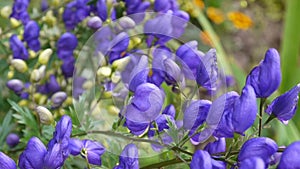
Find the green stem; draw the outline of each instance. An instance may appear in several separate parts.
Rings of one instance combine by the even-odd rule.
[[[140,168],[143,169],[157,169],[162,168],[162,167],[176,164],[180,163],[187,162],[191,161],[191,159],[184,159],[185,161],[182,160],[182,159],[176,158],[171,160],[170,160],[157,163],[153,164],[143,167]]]
[[[265,98],[261,98],[260,100],[259,115],[259,126],[258,130],[259,129],[258,134],[259,138],[261,136],[262,128],[262,122],[263,110],[264,104],[266,99]]]

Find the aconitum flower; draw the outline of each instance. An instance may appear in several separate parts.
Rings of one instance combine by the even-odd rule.
[[[110,42],[109,48],[108,49],[107,54],[109,57],[109,62],[111,63],[116,60],[126,56],[126,51],[128,47],[130,38],[129,37],[127,33],[123,32],[114,37]]]
[[[150,6],[150,2],[146,1],[138,0],[124,0],[125,2],[126,11],[127,15],[131,15],[132,19],[137,23],[141,22],[144,18],[145,14],[144,13]],[[132,14],[136,14],[137,15],[132,15]]]
[[[67,98],[67,94],[65,92],[59,91],[61,92],[57,92],[52,95],[51,100],[53,104],[52,107],[55,108],[56,108],[62,105],[62,104]]]
[[[138,169],[139,167],[138,154],[138,150],[135,144],[128,144],[123,150],[121,154],[120,153],[119,161],[119,165],[115,166],[114,169]]]
[[[266,98],[270,96],[279,86],[281,81],[280,58],[280,56],[276,49],[272,48],[271,48],[265,53],[265,58],[261,61],[259,65],[252,69],[252,70],[248,76],[246,82],[247,84],[252,85],[258,98]]]
[[[267,108],[267,109],[264,111],[270,115],[272,115],[279,119],[279,120],[285,124],[287,124],[290,119],[295,115],[298,103],[299,97],[300,88],[300,84],[298,84],[282,95],[277,97]]]
[[[87,25],[89,27],[96,30],[100,28],[101,28],[102,24],[102,20],[97,16],[94,16],[92,17],[88,20]]]
[[[6,138],[6,142],[8,146],[12,148],[18,145],[20,140],[19,136],[18,135],[14,133],[10,133]]]
[[[50,75],[49,77],[49,81],[45,84],[38,87],[38,92],[42,93],[43,94],[52,94],[56,92],[60,91],[61,88],[56,79],[55,75]]]
[[[69,149],[70,147],[70,154],[76,156],[80,154],[83,158],[87,158],[88,162],[91,164],[97,165],[101,166],[101,157],[102,155],[105,151],[105,149],[103,145],[95,141],[89,140],[85,140],[71,139]]]
[[[97,13],[99,17],[100,17],[103,22],[105,22],[108,16],[106,1],[107,0],[98,0],[96,5],[97,9]]]
[[[24,28],[24,32],[23,37],[25,41],[26,41],[29,48],[36,52],[41,49],[40,48],[39,35],[40,29],[36,21],[31,20],[26,24]]]
[[[211,102],[207,100],[199,100],[195,101],[192,101],[190,105],[188,106],[184,112],[183,125],[184,128],[188,130],[190,130],[189,135],[191,135],[195,133],[198,127],[202,125],[205,121],[211,105]],[[193,144],[198,144],[198,134],[191,139],[191,140]]]
[[[88,0],[74,0],[66,5],[63,15],[63,20],[65,24],[67,30],[71,30],[75,28],[79,22],[80,23],[83,20],[89,15],[90,9],[88,5],[87,4]]]
[[[25,26],[30,19],[30,17],[27,11],[27,9],[29,5],[29,0],[15,0],[13,6],[12,13],[10,17],[12,17],[18,20],[22,21],[22,22]]]
[[[208,152],[211,155],[224,152],[226,151],[226,142],[225,138],[220,138],[216,140],[216,141],[208,143],[204,148],[204,150]],[[212,163],[213,169],[224,169],[226,168],[226,164],[225,162],[216,160],[212,158]],[[211,157],[216,157],[214,156],[213,156]]]
[[[142,84],[147,82],[147,80],[149,72],[148,64],[148,60],[147,56],[143,55],[144,56],[141,56],[139,60],[132,70],[129,75],[128,86],[129,90],[135,92],[138,86]]]
[[[181,46],[177,49],[176,54],[183,62],[187,68],[183,69],[183,70],[186,76],[190,79],[196,79],[197,83],[202,86],[208,90],[214,90],[216,89],[218,72],[217,65],[216,50],[214,49],[209,50],[206,54],[202,53],[202,52],[197,50],[198,43],[195,41],[191,41]]]
[[[0,168],[3,169],[17,169],[16,163],[9,157],[3,153],[1,151],[0,153]]]
[[[12,50],[13,56],[14,59],[18,59],[27,60],[29,57],[28,51],[26,49],[23,43],[18,37],[18,36],[14,34],[14,35],[11,36],[9,41],[10,43],[10,49]]]
[[[127,106],[125,115],[126,119],[126,125],[130,130],[133,134],[138,135],[142,134],[149,126],[151,122],[155,120],[159,115],[163,104],[165,95],[164,95],[163,91],[153,84],[149,83],[146,83],[139,85],[136,89],[134,96],[132,99],[131,103]]]
[[[269,138],[263,137],[259,137],[257,138],[253,138],[246,141],[243,145],[239,153],[238,157],[238,161],[243,161],[249,158],[256,157],[261,158],[267,166],[270,162],[270,159],[273,154],[275,154],[278,148],[277,144],[271,139]]]
[[[279,169],[298,169],[300,165],[300,162],[298,158],[300,154],[300,141],[298,141],[291,144],[286,148],[282,154],[281,159],[277,167]]]
[[[251,85],[246,85],[243,89],[240,97],[236,100],[234,104],[234,108],[232,116],[232,123],[234,132],[238,133],[243,135],[243,134],[248,128],[252,126],[256,118],[257,110],[257,108],[256,97],[255,92]]]
[[[197,150],[194,155],[193,154],[192,160],[190,164],[190,168],[193,169],[211,169],[213,168],[212,163],[211,157],[207,151],[201,150]]]
[[[178,4],[176,0],[156,0],[154,3],[154,10],[157,12],[167,12],[169,10],[175,11],[179,9],[179,8]]]

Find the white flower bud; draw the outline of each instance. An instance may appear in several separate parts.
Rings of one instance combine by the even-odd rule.
[[[48,48],[49,49],[45,49],[44,52],[43,50],[39,56],[38,61],[40,64],[46,65],[48,63],[49,59],[53,52],[52,49]]]
[[[130,29],[135,27],[136,25],[134,21],[135,20],[133,20],[129,17],[127,16],[125,16],[119,19],[119,25],[124,29]]]
[[[15,28],[21,25],[21,22],[14,18],[10,18],[10,22],[13,28]]]
[[[6,6],[2,8],[1,9],[0,14],[3,18],[8,19],[12,11],[12,7],[10,6]]]
[[[121,70],[125,69],[126,65],[129,63],[130,59],[130,57],[126,57],[116,60],[112,63],[112,67],[116,68],[118,70],[123,71]]]
[[[46,108],[42,106],[38,106],[36,109],[37,114],[38,112],[39,118],[41,123],[44,124],[48,125],[52,123],[54,119],[53,120],[53,116],[51,112]]]
[[[110,67],[106,66],[102,66],[104,67],[100,67],[97,71],[97,75],[99,76],[103,76],[107,77],[110,76],[112,71]]]
[[[26,72],[28,69],[27,65],[25,61],[21,59],[14,59],[11,61],[11,65],[18,71],[22,73]]]
[[[30,77],[31,81],[36,82],[37,82],[41,79],[41,75],[39,70],[38,69],[34,69],[32,72]]]

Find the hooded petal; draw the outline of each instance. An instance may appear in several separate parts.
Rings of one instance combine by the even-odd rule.
[[[148,63],[148,59],[147,56],[143,55],[139,60],[137,64],[131,72],[129,76],[129,90],[130,90],[134,92],[139,85],[147,82],[147,78],[149,73]]]
[[[246,141],[242,147],[239,153],[238,158],[239,161],[242,161],[248,158],[254,157],[258,157],[262,159],[266,163],[264,164],[269,164],[271,156],[277,152],[278,147],[277,145],[272,139],[264,137],[260,137],[256,138],[253,138],[249,140]]]
[[[62,167],[66,158],[65,150],[64,149],[63,144],[56,143],[51,147],[45,155],[43,162],[43,168],[50,169],[57,169]]]
[[[32,137],[28,142],[26,148],[20,156],[19,158],[19,162],[18,166],[22,169],[26,169],[30,168],[35,169],[39,169],[43,168],[43,161],[44,157],[47,152],[46,148],[42,142],[37,138],[36,137]]]
[[[105,149],[103,145],[95,141],[87,140],[83,140],[83,143],[85,150],[86,148],[88,161],[90,164],[99,165],[100,167],[101,163],[101,157],[104,152],[105,152]]]
[[[193,169],[212,169],[212,163],[211,158],[208,152],[206,151],[201,150],[197,150],[194,155],[193,154],[192,160],[190,164],[190,168]]]
[[[70,139],[69,145],[70,153],[71,154],[75,156],[79,155],[81,151],[84,146],[81,140],[77,139]]]
[[[128,144],[123,150],[121,154],[120,153],[119,161],[119,165],[115,167],[118,169],[124,168],[137,169],[139,168],[138,154],[138,150],[135,144]]]
[[[262,98],[266,98],[270,96],[279,86],[281,81],[280,57],[276,49],[272,48],[270,48],[266,53],[264,58],[259,65],[254,68],[250,73],[247,78],[246,83],[253,86],[254,89],[257,97]]]
[[[256,98],[255,92],[252,86],[248,85],[246,85],[242,91],[242,93],[240,97],[235,101],[234,105],[234,109],[232,117],[232,122],[235,133],[236,132],[240,134],[243,134],[248,128],[252,126],[256,118],[257,111],[257,107]]]
[[[17,36],[17,34],[16,36],[15,34],[11,36],[9,41],[10,45],[10,49],[11,49],[13,53],[13,57],[14,59],[18,59],[27,60],[29,58],[29,54],[24,45],[21,41]]]
[[[9,157],[3,153],[1,151],[0,153],[0,168],[3,169],[17,169],[16,163]]]
[[[265,169],[266,167],[265,168],[265,163],[261,158],[257,157],[251,157],[249,158],[248,158],[244,160],[241,163],[240,161],[240,165],[239,169]]]
[[[205,147],[204,150],[208,152],[210,154],[215,154],[223,152],[227,151],[226,150],[226,142],[225,138],[219,138],[219,139],[213,142],[208,143]]]
[[[298,169],[300,166],[300,162],[298,156],[299,158],[300,152],[300,141],[298,141],[291,144],[286,148],[282,154],[281,159],[278,165],[278,169]]]
[[[283,94],[284,95],[279,96],[269,105],[265,111],[266,112],[269,114],[273,114],[274,115],[281,121],[285,123],[286,122],[292,118],[295,114],[297,108],[299,96],[298,97],[300,90],[300,84],[298,84],[290,90]]]

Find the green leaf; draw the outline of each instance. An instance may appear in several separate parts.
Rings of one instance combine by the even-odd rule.
[[[0,144],[2,147],[2,143],[3,144],[6,137],[9,133],[11,131],[12,125],[10,124],[12,119],[12,113],[11,111],[7,113],[2,122],[2,124],[0,128],[0,134],[1,132],[0,139]]]

